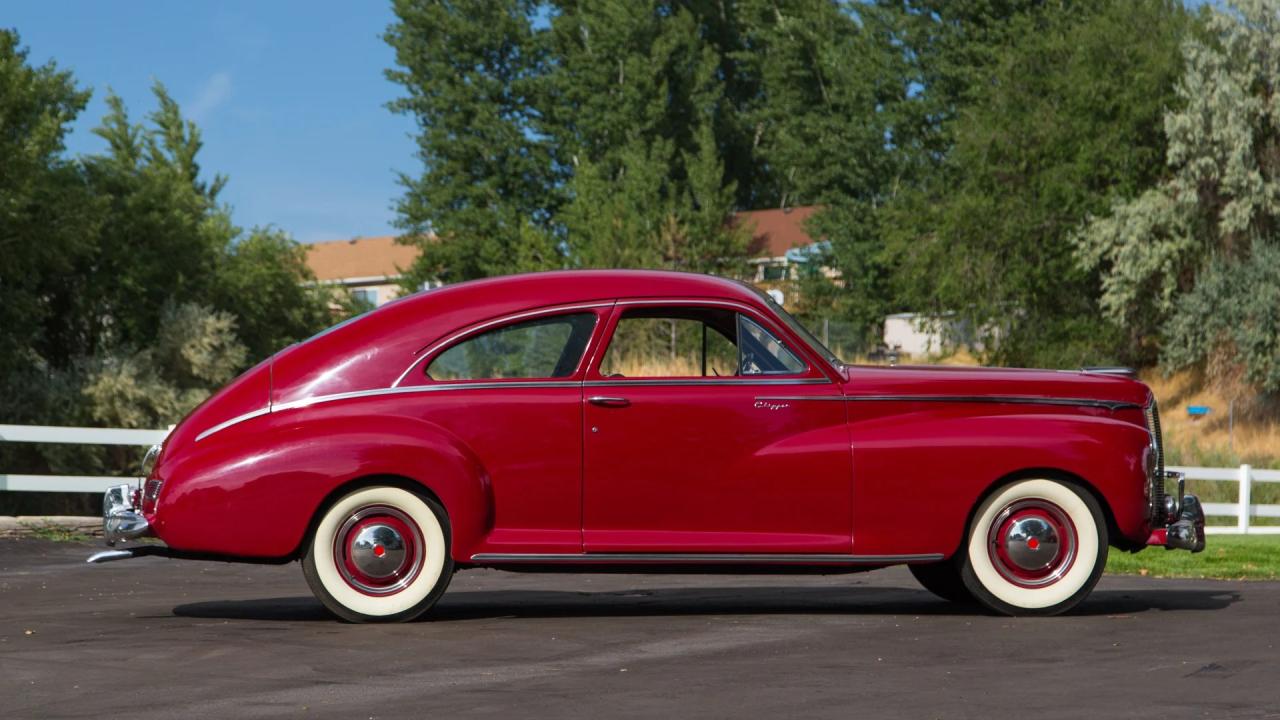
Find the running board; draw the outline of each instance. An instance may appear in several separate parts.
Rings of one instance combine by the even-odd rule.
[[[876,565],[941,561],[944,557],[941,553],[901,555],[786,554],[757,553],[753,554],[686,553],[592,553],[570,554],[526,554],[480,553],[472,556],[471,561],[478,564],[547,564],[556,563],[577,564],[627,563],[648,564],[737,564],[748,565],[775,564],[798,565]]]

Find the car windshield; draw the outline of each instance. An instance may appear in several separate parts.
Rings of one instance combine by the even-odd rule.
[[[775,314],[779,318],[805,342],[820,355],[838,369],[846,365],[815,336],[797,320],[792,316],[766,292],[750,284],[743,282],[742,284],[756,293]]]

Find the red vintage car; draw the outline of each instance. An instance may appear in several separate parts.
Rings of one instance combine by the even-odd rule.
[[[849,572],[906,563],[925,588],[948,600],[977,602],[1004,614],[1055,614],[1071,609],[1091,591],[1103,570],[1109,546],[1132,552],[1153,545],[1199,551],[1205,546],[1201,506],[1163,467],[1158,413],[1149,388],[1117,372],[847,366],[766,295],[745,284],[691,273],[570,270],[460,283],[401,299],[282,351],[240,377],[190,414],[147,459],[138,488],[125,484],[107,492],[104,511],[107,544],[149,535],[162,541],[97,554],[93,562],[144,555],[275,563],[300,560],[310,588],[335,615],[350,621],[401,621],[419,616],[436,602],[459,569],[658,571],[674,569]]]

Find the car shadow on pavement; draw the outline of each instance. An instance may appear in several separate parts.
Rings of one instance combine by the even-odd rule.
[[[438,622],[506,618],[611,617],[804,614],[972,616],[990,615],[982,607],[945,602],[922,590],[891,588],[818,588],[726,587],[718,588],[682,588],[597,592],[530,590],[461,591],[447,594],[423,620]],[[1072,612],[1073,616],[1115,616],[1157,611],[1221,610],[1240,600],[1240,593],[1233,589],[1154,588],[1149,590],[1098,590]],[[173,615],[196,618],[274,621],[333,620],[320,603],[311,597],[274,598],[190,603],[174,607]]]

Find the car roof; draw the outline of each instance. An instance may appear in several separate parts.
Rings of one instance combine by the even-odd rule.
[[[759,298],[752,289],[737,281],[698,273],[654,270],[559,270],[520,274],[462,282],[414,294],[398,302],[411,303],[415,302],[453,304],[459,301],[473,301],[477,305],[519,298],[535,306],[543,306],[631,297],[711,297],[737,300],[753,305],[760,305]]]

